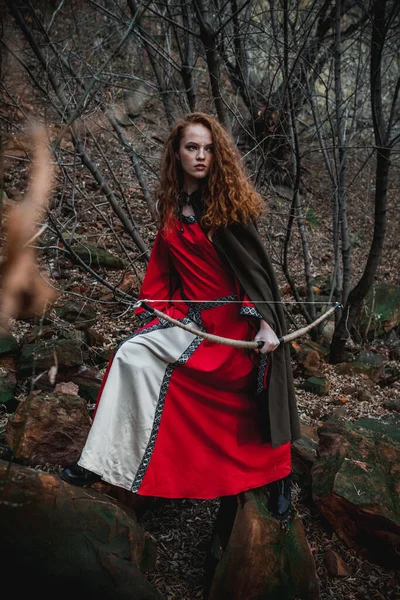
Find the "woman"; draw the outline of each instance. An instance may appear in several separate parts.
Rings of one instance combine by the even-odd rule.
[[[61,477],[72,484],[89,485],[99,479],[145,496],[207,499],[232,495],[270,483],[270,508],[278,518],[287,516],[290,506],[290,441],[300,436],[288,349],[279,345],[278,337],[284,334],[284,320],[274,273],[254,224],[262,209],[261,199],[249,183],[231,138],[213,118],[203,113],[192,113],[177,123],[166,144],[157,203],[160,222],[140,296],[167,315],[206,332],[235,339],[263,341],[259,353],[216,344],[158,318],[152,320],[119,346],[104,377],[92,427],[78,464],[63,471]],[[148,318],[146,310],[139,307],[137,315]]]

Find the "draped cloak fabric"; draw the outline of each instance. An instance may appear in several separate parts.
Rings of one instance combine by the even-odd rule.
[[[157,318],[153,319],[119,346],[109,364],[101,386],[93,423],[79,462],[84,467],[100,475],[107,482],[146,496],[207,499],[234,494],[258,487],[286,476],[291,471],[290,448],[291,433],[279,433],[280,444],[273,444],[260,434],[260,414],[264,414],[270,426],[275,422],[268,413],[269,394],[274,371],[279,375],[274,360],[246,350],[215,344]],[[204,331],[225,337],[246,340],[254,339],[260,316],[266,312],[263,304],[253,305],[242,283],[223,257],[222,242],[218,249],[205,235],[196,217],[180,217],[169,232],[158,231],[139,298],[157,299],[153,306],[173,317]],[[274,309],[268,308],[267,319],[280,335],[282,327]],[[139,316],[148,317],[145,310],[137,309]],[[287,403],[287,384],[281,398]]]

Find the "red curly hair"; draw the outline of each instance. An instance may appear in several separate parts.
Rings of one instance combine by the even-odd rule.
[[[181,164],[176,157],[184,131],[190,124],[201,124],[210,130],[213,142],[214,152],[209,175],[205,185],[203,194],[205,205],[205,211],[202,220],[202,226],[212,235],[219,227],[237,223],[246,223],[259,217],[263,210],[263,201],[249,181],[237,150],[231,137],[213,117],[201,112],[194,112],[177,121],[166,143],[161,168],[160,186],[157,195],[157,205],[161,225],[167,230],[171,227],[178,204],[178,197],[183,181],[183,173]]]

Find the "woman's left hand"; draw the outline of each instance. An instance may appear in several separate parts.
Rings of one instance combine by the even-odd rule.
[[[264,343],[262,347],[257,351],[263,354],[274,351],[280,344],[279,340],[274,331],[266,321],[262,320],[260,322],[260,328],[258,332],[254,338],[255,341],[263,341]]]

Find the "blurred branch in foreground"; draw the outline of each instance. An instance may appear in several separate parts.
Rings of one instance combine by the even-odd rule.
[[[0,268],[0,334],[8,330],[11,318],[27,318],[42,314],[48,306],[59,297],[59,292],[53,288],[39,271],[37,263],[37,251],[32,242],[44,231],[40,224],[45,212],[53,179],[53,174],[50,161],[50,154],[48,149],[46,132],[43,127],[35,127],[32,133],[34,144],[34,151],[33,170],[29,187],[24,200],[8,212],[3,221],[4,231],[4,248]]]

